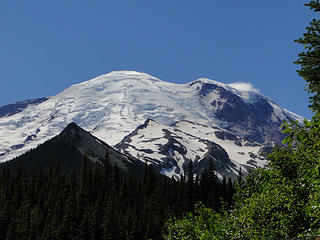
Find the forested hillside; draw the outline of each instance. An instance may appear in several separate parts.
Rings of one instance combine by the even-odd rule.
[[[231,181],[219,181],[211,168],[204,172],[201,177],[193,178],[192,164],[189,165],[187,176],[178,181],[160,175],[154,172],[152,167],[145,166],[143,178],[132,177],[120,174],[117,166],[112,167],[107,156],[103,164],[99,163],[91,164],[84,156],[82,160],[80,176],[77,177],[75,173],[67,174],[59,168],[59,163],[44,172],[34,173],[31,178],[26,175],[26,170],[21,167],[18,168],[15,175],[11,174],[8,167],[2,167],[0,177],[0,239],[8,240],[39,239],[97,240],[104,239],[116,240],[133,239],[162,239],[162,233],[165,221],[170,217],[181,217],[186,212],[193,212],[193,207],[196,202],[201,201],[212,208],[218,210],[221,206],[223,200],[230,208],[233,191]]]

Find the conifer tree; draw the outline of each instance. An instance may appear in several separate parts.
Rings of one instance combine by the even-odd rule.
[[[320,20],[318,14],[317,19],[315,17],[306,28],[307,32],[302,35],[304,36],[294,41],[301,44],[304,46],[304,51],[299,54],[298,59],[295,63],[301,66],[301,69],[297,70],[300,76],[303,77],[306,82],[306,89],[309,94],[314,94],[310,98],[310,108],[315,112],[320,112]],[[316,13],[320,13],[320,5],[319,0],[315,1],[313,0],[308,3],[304,5],[308,7]]]
[[[188,209],[189,211],[192,210],[194,202],[194,177],[193,164],[191,160],[188,165],[189,165],[188,169],[187,184],[187,193]]]
[[[227,184],[226,177],[223,177],[221,189],[222,193],[221,191],[222,195],[222,199],[225,201],[227,201]]]
[[[233,189],[233,183],[231,178],[229,178],[227,186],[227,201],[230,208],[232,205]]]

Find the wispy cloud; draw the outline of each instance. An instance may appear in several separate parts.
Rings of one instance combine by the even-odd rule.
[[[255,88],[251,83],[247,82],[234,82],[236,83],[232,83],[228,84],[228,86],[237,90],[240,92],[255,92],[259,93],[260,92],[259,89]]]

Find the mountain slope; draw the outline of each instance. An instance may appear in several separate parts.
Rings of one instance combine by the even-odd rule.
[[[40,170],[44,170],[48,168],[50,163],[56,164],[58,161],[62,170],[69,172],[72,170],[79,172],[81,165],[81,161],[84,156],[92,162],[103,162],[108,157],[110,164],[114,166],[116,165],[125,173],[132,175],[137,175],[141,174],[144,165],[134,159],[128,157],[115,150],[111,147],[99,139],[93,136],[78,126],[74,123],[70,123],[60,134],[35,148],[16,158],[10,161],[3,163],[2,166],[7,166],[12,169],[16,169],[20,163],[31,173],[37,172]]]
[[[23,111],[26,108],[32,105],[37,105],[49,99],[44,97],[43,98],[31,99],[10,104],[0,107],[0,118],[3,117],[10,116]]]
[[[244,89],[236,85],[228,85],[207,79],[201,79],[185,84],[176,84],[162,81],[147,74],[130,71],[119,71],[106,74],[82,83],[73,85],[62,92],[37,105],[31,105],[13,115],[0,117],[0,161],[6,161],[25,152],[57,134],[65,128],[67,123],[74,122],[97,137],[111,145],[115,145],[134,130],[148,118],[152,119],[161,124],[168,125],[178,121],[185,120],[213,127],[219,127],[229,131],[249,141],[256,141],[262,143],[268,141],[279,141],[281,134],[278,129],[282,121],[291,118],[298,119],[302,118],[287,111],[253,89]]]
[[[218,127],[211,127],[186,121],[179,121],[171,126],[167,126],[148,119],[144,124],[128,135],[119,143],[115,146],[120,152],[133,157],[139,160],[153,165],[158,171],[167,176],[177,178],[186,171],[188,171],[188,162],[193,161],[194,172],[199,173],[209,166],[212,161],[214,168],[220,177],[225,176],[235,178],[238,174],[240,166],[245,171],[251,168],[265,166],[266,160],[261,156],[259,156],[259,150],[263,145],[255,142],[250,142]]]

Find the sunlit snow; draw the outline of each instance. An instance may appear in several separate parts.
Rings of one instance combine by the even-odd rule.
[[[19,113],[13,115],[0,118],[0,161],[5,161],[19,155],[53,137],[59,133],[71,122],[76,122],[78,125],[109,144],[114,145],[120,141],[148,118],[152,119],[160,124],[169,125],[177,121],[186,120],[209,126],[223,127],[227,124],[214,116],[215,107],[210,102],[219,97],[213,92],[209,92],[205,99],[198,95],[201,82],[205,82],[218,85],[230,89],[232,88],[239,92],[239,86],[223,84],[209,79],[201,79],[185,84],[178,84],[165,82],[147,74],[133,71],[115,71],[81,83],[73,85],[56,95],[51,97],[46,101],[37,105],[31,105]],[[274,104],[275,116],[281,119],[287,114],[295,118],[300,118]],[[237,147],[223,142],[231,157],[238,161],[242,157],[236,154]],[[187,146],[194,150],[187,153],[190,158],[195,156],[198,148],[203,148],[199,142],[196,146],[191,140]],[[157,136],[161,130],[156,128],[151,132],[146,134]],[[205,137],[207,132],[201,131],[201,136]],[[145,142],[145,148],[150,147],[149,143]],[[184,130],[191,133],[192,128]],[[216,142],[218,139],[209,139]]]

